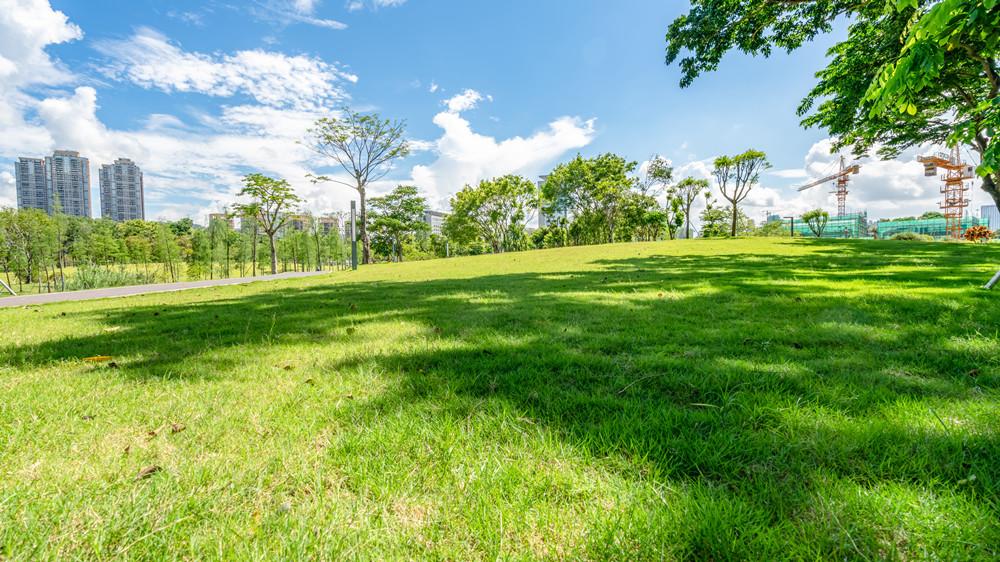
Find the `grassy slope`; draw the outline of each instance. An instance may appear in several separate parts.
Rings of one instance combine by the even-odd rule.
[[[0,312],[0,558],[72,557],[203,558],[509,558],[990,558],[1000,555],[1000,296],[977,289],[1000,262],[999,249],[945,244],[747,240],[619,245],[382,266],[322,278]],[[114,355],[118,368],[83,363],[81,357]],[[146,480],[134,479],[149,464],[163,469]]]

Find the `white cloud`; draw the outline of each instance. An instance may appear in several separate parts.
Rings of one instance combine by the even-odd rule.
[[[440,90],[440,86],[435,82],[433,80],[429,88],[429,92],[433,94],[434,93],[436,93]]]
[[[319,0],[260,0],[250,5],[249,11],[258,18],[286,25],[293,23],[301,23],[334,30],[342,30],[348,27],[345,23],[336,20],[317,17],[315,12],[319,4]]]
[[[461,93],[453,97],[442,102],[447,107],[449,112],[454,113],[458,113],[473,109],[477,106],[479,102],[486,98],[479,92],[471,89],[466,89]],[[493,98],[489,98],[491,102]]]
[[[407,2],[407,0],[348,0],[346,7],[351,12],[362,10],[367,7],[374,9],[397,7],[401,6]]]
[[[291,56],[282,53],[257,50],[237,52],[229,55],[207,54],[185,51],[151,28],[140,28],[130,39],[99,42],[95,47],[110,60],[100,68],[107,77],[122,81],[129,81],[145,88],[153,88],[168,92],[192,92],[221,97],[229,97],[239,94],[247,95],[263,105],[299,109],[313,109],[330,106],[348,97],[342,86],[343,82],[355,83],[358,77],[322,60],[301,55]]]
[[[557,160],[569,151],[581,149],[591,143],[596,134],[594,119],[584,120],[577,117],[562,117],[550,123],[546,128],[527,137],[517,136],[501,140],[475,132],[468,121],[461,115],[461,111],[473,108],[483,97],[472,89],[447,101],[447,110],[435,115],[433,122],[443,130],[443,135],[433,143],[437,158],[432,164],[415,166],[412,171],[412,182],[426,191],[430,196],[432,203],[443,207],[452,194],[467,184],[473,184],[481,180],[512,173],[534,178],[545,171]]]
[[[15,178],[13,174],[7,171],[2,171],[0,174],[0,208],[7,207],[16,207],[16,193]]]

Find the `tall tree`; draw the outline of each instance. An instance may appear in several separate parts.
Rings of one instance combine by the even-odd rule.
[[[884,158],[893,158],[906,148],[928,144],[968,144],[978,153],[981,163],[977,169],[982,188],[1000,205],[1000,141],[995,132],[1000,129],[1000,4],[995,0],[902,0],[871,2],[852,0],[692,0],[690,11],[672,22],[667,33],[667,64],[679,60],[683,74],[681,86],[689,86],[700,73],[715,70],[725,53],[734,48],[750,54],[768,56],[775,48],[790,51],[831,30],[836,19],[846,17],[851,21],[846,39],[829,49],[830,64],[817,74],[819,81],[798,108],[803,125],[824,127],[834,138],[834,151],[850,146],[858,156],[874,151]]]
[[[731,205],[731,229],[730,236],[737,236],[738,206],[749,194],[752,189],[759,181],[761,172],[770,166],[765,153],[752,149],[735,156],[721,156],[715,159],[713,172],[718,186],[723,196]]]
[[[557,166],[548,176],[542,187],[542,197],[545,202],[544,210],[550,214],[559,207],[571,211],[576,230],[596,231],[595,242],[614,242],[626,199],[636,181],[631,175],[636,170],[638,163],[608,152],[588,160],[579,155],[571,161]]]
[[[687,177],[669,188],[668,192],[668,196],[672,199],[676,198],[680,200],[685,219],[685,238],[691,239],[691,225],[692,209],[694,201],[709,192],[710,184],[708,180],[704,179],[696,179],[691,177]]]
[[[271,274],[277,274],[277,253],[275,241],[275,237],[288,220],[288,211],[302,200],[293,190],[287,180],[271,178],[262,174],[255,173],[245,176],[244,181],[244,187],[238,195],[250,198],[250,202],[237,204],[233,207],[240,215],[254,217],[261,230],[265,233],[269,241]]]
[[[496,254],[516,248],[515,242],[524,238],[523,231],[528,212],[537,206],[538,197],[536,184],[527,179],[513,174],[498,178],[482,181],[475,187],[467,186],[453,196],[451,200],[452,213],[447,217],[443,228],[446,235],[460,244],[468,244],[480,239],[487,243]]]
[[[405,135],[405,122],[383,119],[377,114],[365,114],[344,107],[339,116],[318,119],[310,131],[309,147],[316,152],[332,160],[350,176],[349,182],[330,176],[311,176],[314,182],[331,182],[347,186],[358,191],[360,202],[359,232],[363,245],[363,263],[372,263],[370,239],[367,228],[367,188],[369,184],[386,176],[391,169],[394,161],[406,157],[410,151]]]
[[[424,215],[427,209],[426,199],[420,195],[417,187],[401,185],[385,196],[374,198],[370,200],[371,210],[370,217],[376,240],[381,240],[383,248],[387,255],[394,256],[398,261],[403,261],[403,249],[405,241],[413,235],[430,232],[430,226],[424,221]]]
[[[673,168],[669,160],[659,155],[652,155],[650,159],[643,167],[643,172],[642,176],[636,183],[637,190],[643,195],[660,196],[673,179]]]

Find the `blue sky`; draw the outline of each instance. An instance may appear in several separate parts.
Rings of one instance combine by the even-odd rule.
[[[682,2],[639,0],[618,3],[514,0],[502,3],[447,0],[286,0],[184,2],[88,0],[0,0],[0,74],[8,72],[0,89],[0,129],[9,133],[0,142],[0,171],[19,155],[41,155],[55,147],[81,150],[96,165],[121,156],[135,158],[146,172],[148,218],[202,217],[232,201],[242,173],[253,169],[289,178],[319,212],[346,208],[351,192],[334,186],[311,186],[304,174],[331,170],[297,144],[311,120],[344,104],[406,120],[417,150],[374,189],[384,191],[396,183],[416,183],[438,208],[464,183],[507,172],[537,175],[579,151],[586,155],[612,151],[641,162],[656,152],[671,159],[681,174],[706,175],[712,157],[753,147],[766,151],[775,167],[748,202],[753,219],[767,208],[788,213],[833,204],[825,188],[799,195],[792,187],[827,170],[834,162],[823,130],[802,130],[794,110],[824,63],[826,49],[845,33],[843,27],[797,52],[762,60],[732,53],[717,72],[702,77],[689,89],[678,88],[679,70],[663,65],[665,29],[687,6]],[[880,217],[936,209],[937,185],[923,178],[913,150],[896,162],[865,162],[849,205]],[[0,172],[0,204],[13,202],[11,172]]]

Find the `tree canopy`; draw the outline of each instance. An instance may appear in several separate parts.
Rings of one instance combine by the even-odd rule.
[[[682,73],[681,85],[687,87],[703,72],[716,70],[725,53],[734,49],[754,55],[770,56],[774,49],[792,51],[821,34],[831,31],[836,18],[849,17],[848,37],[829,50],[830,64],[817,74],[817,83],[798,107],[803,125],[823,127],[835,138],[834,149],[851,148],[857,156],[875,152],[883,158],[893,158],[906,148],[928,144],[969,144],[980,156],[979,172],[984,190],[1000,205],[1000,150],[995,136],[1000,124],[1000,4],[995,0],[892,0],[869,2],[846,0],[693,0],[690,11],[673,22],[668,29],[666,63],[679,62]]]
[[[452,213],[447,218],[444,225],[444,232],[459,243],[470,243],[480,238],[490,245],[495,254],[514,249],[517,241],[524,239],[525,221],[538,204],[537,186],[531,181],[515,174],[482,181],[476,186],[466,186],[451,198]]]

